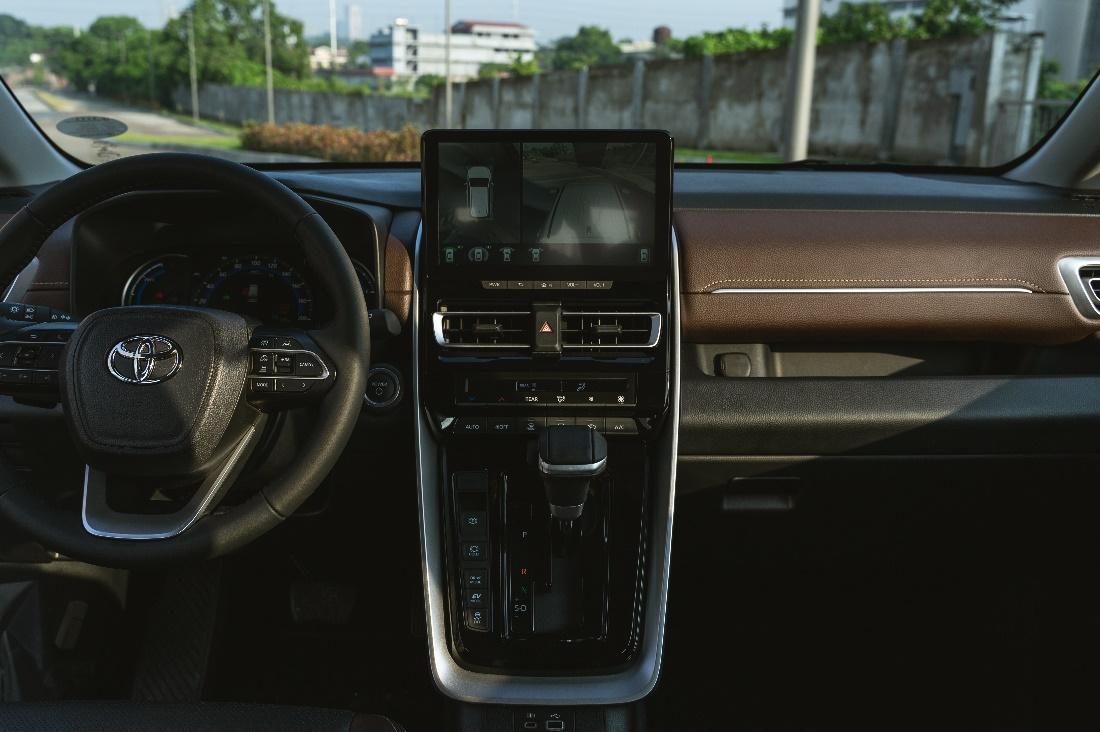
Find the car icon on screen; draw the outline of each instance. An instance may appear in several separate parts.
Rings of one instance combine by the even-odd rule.
[[[466,183],[467,199],[469,214],[472,218],[489,218],[492,213],[492,176],[489,168],[482,166],[473,166],[467,169]]]

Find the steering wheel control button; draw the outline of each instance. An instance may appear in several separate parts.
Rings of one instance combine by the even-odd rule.
[[[274,380],[276,385],[276,391],[279,393],[287,393],[298,394],[308,392],[313,386],[313,381],[308,379],[294,378],[279,378]]]
[[[294,338],[285,336],[281,336],[276,339],[276,348],[283,350],[296,350],[302,348],[301,344]]]
[[[323,373],[323,368],[319,359],[312,354],[304,353],[306,354],[295,354],[292,360],[292,371],[296,376],[303,377],[320,377]]]
[[[270,352],[253,352],[252,371],[253,375],[268,376],[274,374],[274,354]]]
[[[250,390],[255,393],[270,393],[275,391],[275,380],[270,378],[252,378],[250,381]]]
[[[294,368],[295,356],[285,353],[276,353],[274,359],[275,369],[277,374],[294,374]]]

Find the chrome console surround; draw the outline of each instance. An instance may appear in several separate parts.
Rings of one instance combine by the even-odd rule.
[[[658,442],[664,458],[657,461],[653,500],[654,506],[650,535],[645,604],[640,647],[631,665],[623,671],[603,675],[535,676],[475,672],[461,666],[451,654],[447,633],[444,559],[443,486],[440,445],[436,442],[428,414],[420,403],[420,290],[424,223],[420,223],[414,252],[413,321],[413,395],[416,406],[415,445],[418,464],[418,502],[421,536],[421,556],[430,660],[433,677],[439,689],[450,698],[471,703],[521,705],[605,705],[629,703],[644,697],[655,687],[660,671],[664,637],[673,525],[680,400],[680,310],[679,249],[673,229],[671,269],[672,282],[669,333],[670,362],[670,415]]]

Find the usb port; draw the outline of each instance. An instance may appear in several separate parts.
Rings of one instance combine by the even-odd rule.
[[[562,720],[547,720],[544,724],[545,729],[549,731],[561,731],[565,729],[565,722]]]

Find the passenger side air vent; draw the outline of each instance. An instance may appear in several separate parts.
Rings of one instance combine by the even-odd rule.
[[[525,349],[531,347],[532,329],[532,314],[528,311],[450,311],[443,309],[433,314],[433,326],[436,342],[444,348],[487,349]]]
[[[561,336],[563,348],[597,349],[629,349],[652,348],[658,344],[661,328],[661,316],[656,313],[634,312],[603,312],[591,311],[577,312],[563,311],[562,316]]]
[[[1088,293],[1093,299],[1093,303],[1100,302],[1100,267],[1086,267],[1079,270],[1080,278]]]

